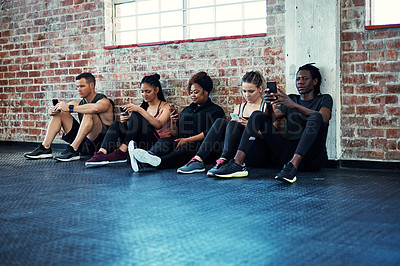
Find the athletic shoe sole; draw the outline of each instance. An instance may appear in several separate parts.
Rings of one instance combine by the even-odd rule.
[[[161,162],[161,158],[160,158],[157,156],[152,155],[146,151],[142,149],[134,149],[134,150],[132,153],[136,160],[142,163],[146,163],[152,165],[150,166],[157,167]]]
[[[54,158],[59,161],[66,162],[77,160],[80,160],[80,156],[78,155],[79,156],[74,156],[70,158]]]
[[[130,158],[131,166],[134,172],[138,172],[139,171],[139,167],[136,159],[135,158],[133,154],[133,152],[135,149],[135,143],[132,141],[130,141],[128,145],[128,151]]]
[[[122,159],[124,160],[110,161],[109,160],[109,164],[125,163],[127,162],[127,159]]]
[[[233,178],[242,177],[246,177],[248,176],[248,172],[246,171],[239,171],[234,173],[228,174],[215,174],[215,176],[223,178]]]
[[[177,168],[177,173],[184,174],[189,174],[194,173],[203,172],[205,171],[204,167],[203,169],[196,169],[189,171],[185,171],[178,169]]]
[[[292,183],[296,182],[297,179],[295,175],[293,179],[289,179],[284,177],[283,178],[279,178],[279,176],[275,176],[275,180],[276,179],[280,181]]]
[[[88,168],[91,168],[104,166],[109,164],[109,161],[103,161],[99,162],[85,162],[85,166]]]
[[[30,159],[42,159],[53,158],[53,155],[51,154],[43,154],[34,156],[30,155],[23,155],[27,158]]]

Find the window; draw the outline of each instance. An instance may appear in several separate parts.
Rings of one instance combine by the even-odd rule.
[[[266,34],[266,0],[132,0],[113,0],[112,31],[113,45],[124,45],[175,41],[206,38],[212,38],[228,36],[262,34]]]
[[[366,6],[366,21],[365,25],[366,29],[372,29],[394,27],[400,27],[400,18],[399,14],[400,8],[400,0],[366,0],[365,4]]]

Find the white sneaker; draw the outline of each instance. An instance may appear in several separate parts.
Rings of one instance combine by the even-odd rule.
[[[134,172],[138,172],[139,170],[138,162],[137,161],[134,155],[134,150],[135,150],[137,146],[135,141],[131,140],[128,145],[128,151],[130,158],[131,166]]]
[[[161,158],[145,150],[138,148],[137,148],[133,150],[133,154],[136,160],[142,163],[145,163],[150,165],[154,167],[157,167],[161,162]]]

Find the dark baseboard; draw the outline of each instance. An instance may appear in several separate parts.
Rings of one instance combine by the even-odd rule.
[[[31,142],[13,141],[0,141],[0,146],[12,146],[23,147],[27,147],[36,148],[40,143],[35,142]],[[67,143],[53,143],[51,147],[53,148],[51,149],[65,149],[67,145]]]
[[[400,170],[400,162],[392,162],[372,161],[350,160],[328,160],[327,165],[326,163],[325,168],[353,168],[372,169],[395,170]],[[11,146],[30,147],[34,148],[38,146],[39,143],[33,142],[11,141],[0,141],[0,146],[4,145],[5,146]],[[68,145],[61,143],[52,144],[52,149],[64,149]]]
[[[355,168],[372,169],[393,170],[400,170],[400,162],[395,162],[375,161],[369,161],[349,160],[339,160],[338,163],[339,163],[339,167],[344,168]]]

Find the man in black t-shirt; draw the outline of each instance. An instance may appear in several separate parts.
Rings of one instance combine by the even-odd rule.
[[[104,95],[95,91],[95,77],[90,73],[82,73],[76,77],[77,91],[82,98],[81,101],[72,101],[67,103],[62,101],[57,103],[49,108],[48,113],[52,117],[49,124],[44,141],[34,150],[23,155],[28,159],[37,159],[52,158],[51,143],[62,128],[64,132],[62,139],[71,144],[59,155],[53,158],[59,161],[71,161],[80,159],[80,154],[91,155],[98,148],[95,146],[101,144],[103,138],[108,128],[114,119],[114,111],[113,102]],[[79,122],[70,114],[74,112],[78,114]]]
[[[275,176],[276,179],[292,183],[296,181],[297,169],[306,170],[317,170],[324,166],[327,161],[327,153],[325,144],[327,135],[327,131],[332,110],[333,101],[330,95],[320,93],[320,87],[322,78],[318,68],[310,64],[299,67],[296,77],[296,86],[300,95],[287,95],[280,88],[278,93],[266,93],[265,97],[269,104],[265,113],[259,111],[253,112],[249,120],[245,131],[242,136],[240,144],[234,160],[220,168],[214,175],[225,178],[248,176],[247,167],[243,163],[247,153],[252,152],[251,148],[257,135],[261,135],[266,144],[267,148],[264,152],[270,155],[271,161],[265,164],[284,165],[283,170]],[[273,124],[274,120],[286,118],[286,133],[284,138]],[[272,105],[278,106],[274,111]]]

